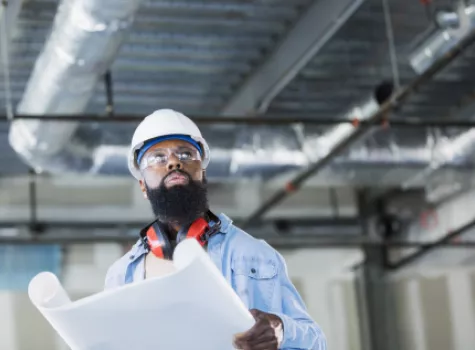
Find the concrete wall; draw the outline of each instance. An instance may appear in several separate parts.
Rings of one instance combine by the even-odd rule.
[[[475,267],[453,267],[445,269],[440,268],[436,270],[426,269],[404,275],[399,275],[390,282],[391,290],[391,299],[392,305],[387,305],[386,309],[394,310],[394,315],[389,315],[394,321],[395,331],[399,336],[394,338],[400,343],[394,345],[394,349],[417,350],[466,350],[473,349],[475,342],[475,311],[474,307],[475,293]]]

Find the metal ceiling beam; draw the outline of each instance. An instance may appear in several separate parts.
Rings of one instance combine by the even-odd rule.
[[[6,21],[0,25],[0,30],[2,37],[2,41],[6,37],[8,42],[11,38],[14,29],[16,25],[17,20],[23,4],[23,0],[11,0],[7,1],[2,1],[0,5],[0,22]],[[3,32],[4,28],[6,31],[6,33]]]
[[[472,245],[472,243],[468,242],[452,243],[456,238],[465,233],[469,230],[475,228],[475,219],[468,223],[456,230],[444,236],[432,243],[421,246],[417,252],[405,257],[401,259],[395,263],[391,263],[386,266],[392,270],[397,270],[402,268],[422,258],[428,254],[432,251],[438,248],[449,246],[454,247],[460,244],[463,246],[468,247],[467,243],[468,244]]]
[[[261,114],[265,112],[272,101],[331,38],[360,6],[365,0],[315,0],[314,2],[265,62],[245,82],[220,113],[225,116],[254,114],[255,113]]]
[[[278,219],[263,219],[251,227],[256,229],[270,225],[284,226],[289,229],[298,228],[306,229],[316,227],[328,227],[345,229],[359,227],[359,221],[357,218],[343,217],[330,218],[326,217],[318,218],[310,218],[306,217],[296,218],[287,218],[283,217]],[[80,221],[66,220],[62,221],[56,220],[42,220],[35,216],[34,224],[49,229],[72,229],[79,230],[102,229],[114,229],[118,228],[133,229],[141,229],[147,223],[142,221]],[[33,221],[27,220],[0,220],[0,228],[27,227],[31,225]],[[240,226],[240,219],[232,220],[236,226]],[[37,211],[36,202],[29,205],[34,207],[35,212]]]
[[[314,115],[302,116],[267,116],[263,118],[247,117],[249,116],[223,118],[222,116],[193,116],[188,116],[199,125],[226,124],[253,125],[284,125],[298,124],[318,126],[329,126],[343,124],[357,124],[361,127],[374,127],[374,122],[365,120],[348,119],[331,117],[325,118],[317,117],[316,119]],[[475,120],[463,119],[459,119],[448,116],[443,118],[439,117],[433,118],[403,117],[391,118],[383,119],[380,124],[383,127],[397,127],[418,128],[435,127],[446,128],[450,127],[471,128],[475,127]],[[107,123],[138,123],[144,119],[145,115],[116,115],[112,116],[96,115],[15,115],[13,119],[38,120],[65,122],[84,122]],[[8,118],[4,115],[0,115],[0,122],[7,122]]]
[[[362,128],[355,124],[354,130],[323,157],[318,160],[299,173],[281,189],[277,191],[249,216],[242,226],[245,228],[257,220],[281,202],[287,197],[299,190],[302,184],[327,166],[337,157],[367,134],[371,128]],[[443,56],[436,61],[429,69],[405,86],[401,88],[370,117],[366,119],[369,124],[378,125],[387,118],[388,114],[395,109],[400,107],[406,99],[416,93],[419,87],[431,79],[438,73],[446,67],[456,58],[475,42],[475,31],[462,40]]]
[[[399,257],[394,257],[390,262],[390,268],[394,270],[400,269],[414,263],[420,268],[425,265],[431,265],[433,261],[438,259],[437,254],[429,254],[442,246],[447,242],[456,240],[462,242],[470,240],[475,237],[475,212],[466,209],[472,206],[475,199],[475,190],[473,189],[440,204],[437,207],[421,210],[417,217],[407,228],[405,235],[407,240],[430,240],[434,243],[415,251],[402,251],[398,253]],[[464,261],[472,252],[468,253],[444,254],[444,263],[456,265]],[[403,207],[404,203],[400,203],[399,207]]]
[[[0,70],[3,74],[3,87],[5,91],[6,112],[10,120],[13,115],[13,106],[11,89],[10,66],[9,58],[10,52],[10,43],[14,29],[15,29],[17,20],[23,4],[23,0],[11,0],[7,1],[1,1],[0,8],[0,59],[1,65]]]
[[[335,237],[305,236],[301,237],[296,235],[290,236],[267,235],[258,238],[265,239],[270,245],[288,249],[289,248],[339,248],[352,249],[373,246],[373,247],[384,246],[391,248],[400,248],[417,247],[426,248],[434,245],[436,242],[425,242],[383,241],[361,237]],[[0,245],[5,244],[20,245],[43,244],[79,244],[102,243],[134,243],[139,238],[134,235],[120,235],[116,234],[112,235],[56,234],[45,234],[38,236],[29,235],[19,236],[0,236]],[[457,248],[475,248],[475,241],[457,242],[445,241],[437,244],[441,246]]]

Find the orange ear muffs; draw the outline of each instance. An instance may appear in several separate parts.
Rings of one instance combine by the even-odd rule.
[[[172,253],[173,255],[171,244],[165,234],[163,234],[159,225],[155,221],[148,229],[146,233],[149,248],[152,253],[156,256],[163,259],[172,259]]]
[[[189,228],[187,233],[186,238],[192,238],[196,239],[201,246],[205,245],[208,239],[204,239],[206,234],[209,230],[209,223],[203,218],[199,218],[193,222]]]
[[[211,228],[208,221],[203,218],[199,218],[192,223],[188,228],[188,230],[182,229],[177,235],[177,244],[186,238],[191,238],[196,239],[199,244],[204,247],[208,241],[209,238],[220,231],[221,225],[219,218],[209,211],[208,215],[215,223]],[[159,258],[172,260],[173,255],[173,248],[171,243],[167,237],[159,223],[156,221],[146,229],[146,243],[150,251]]]

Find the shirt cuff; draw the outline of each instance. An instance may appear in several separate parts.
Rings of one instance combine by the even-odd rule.
[[[295,339],[296,335],[296,331],[294,321],[293,319],[286,315],[281,313],[275,313],[273,314],[277,316],[281,319],[282,323],[280,329],[280,339],[278,336],[278,349],[280,349],[288,347],[289,341],[291,341]]]
[[[282,345],[284,336],[283,323],[281,323],[275,330],[276,335],[278,342],[278,349],[280,349]]]

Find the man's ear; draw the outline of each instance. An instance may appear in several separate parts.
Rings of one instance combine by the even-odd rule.
[[[148,199],[145,183],[143,179],[138,181],[140,182],[139,183],[141,190],[143,193],[145,199]]]

